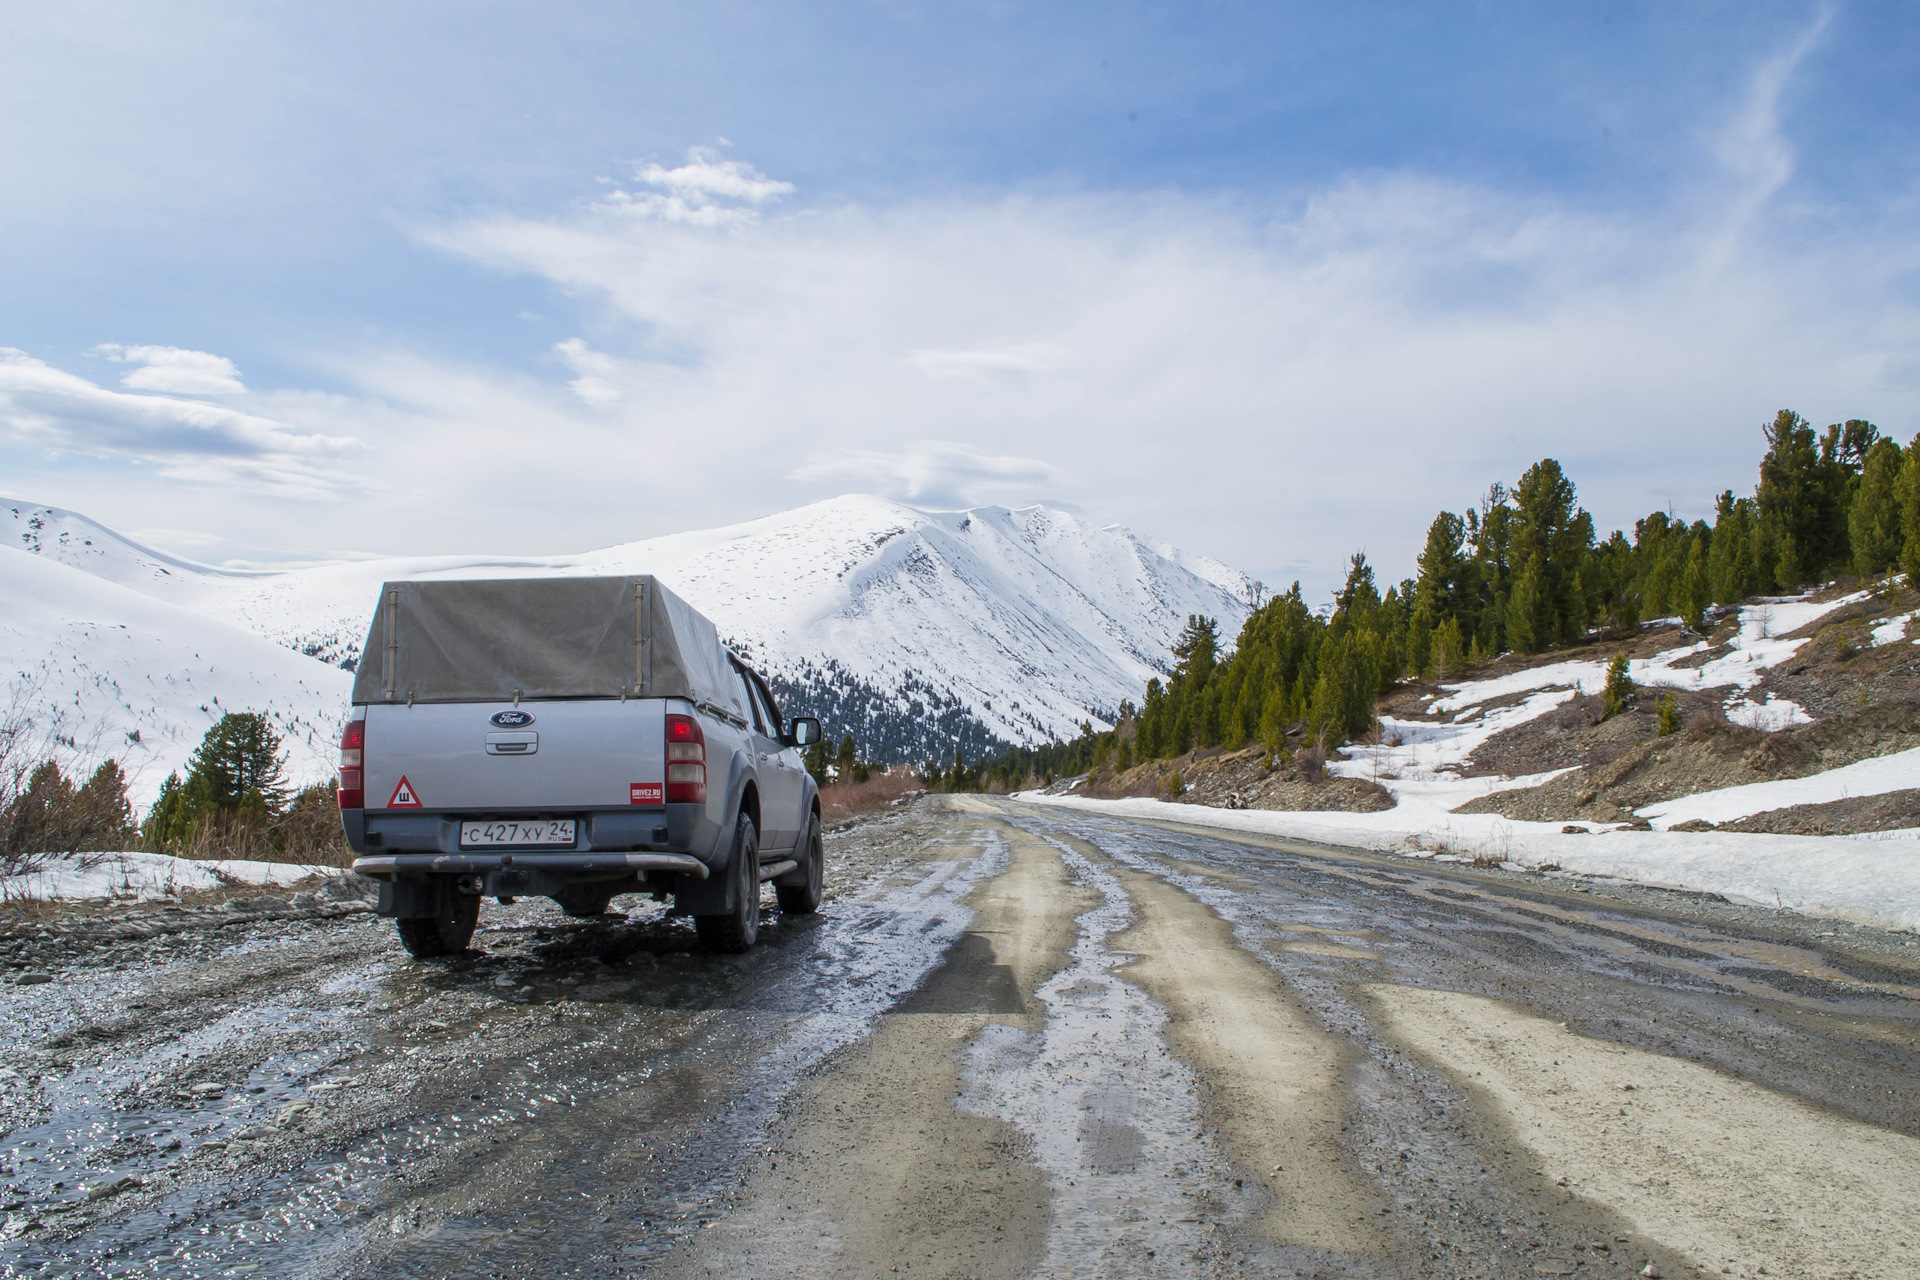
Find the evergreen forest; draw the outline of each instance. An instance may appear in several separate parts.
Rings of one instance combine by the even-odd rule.
[[[1263,746],[1277,757],[1289,754],[1289,740],[1322,754],[1375,725],[1375,700],[1403,679],[1453,675],[1505,653],[1535,654],[1667,618],[1698,631],[1709,608],[1754,596],[1785,593],[1847,573],[1869,578],[1920,570],[1920,435],[1904,448],[1868,421],[1853,419],[1817,430],[1801,415],[1785,409],[1762,428],[1765,450],[1751,495],[1719,494],[1711,523],[1655,512],[1602,539],[1560,463],[1548,457],[1529,467],[1511,488],[1495,482],[1475,507],[1435,515],[1417,560],[1417,576],[1382,589],[1364,554],[1352,555],[1343,585],[1328,606],[1310,607],[1298,586],[1259,602],[1225,658],[1215,620],[1190,616],[1165,679],[1150,679],[1140,706],[1123,705],[1117,729],[1097,734],[1088,722],[1075,740],[1014,750],[971,767],[929,765],[929,784],[955,790],[1017,785],[1211,747]]]

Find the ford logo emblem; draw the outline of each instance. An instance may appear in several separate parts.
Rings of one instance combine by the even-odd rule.
[[[501,728],[517,728],[532,724],[535,716],[528,712],[520,710],[505,710],[493,714],[490,718],[492,724]]]

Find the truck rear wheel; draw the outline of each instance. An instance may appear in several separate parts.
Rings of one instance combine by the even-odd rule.
[[[476,928],[480,904],[480,896],[460,892],[451,879],[441,878],[434,883],[435,915],[428,917],[396,920],[397,929],[404,948],[415,958],[431,958],[467,951]]]
[[[806,878],[802,884],[775,883],[776,900],[782,913],[798,915],[811,914],[817,911],[823,895],[824,869],[824,846],[818,816],[812,816],[797,855]]]
[[[733,900],[733,909],[723,914],[694,916],[698,939],[711,950],[739,954],[751,949],[757,940],[760,891],[757,831],[749,814],[741,813],[738,818],[732,853],[725,873],[729,878],[729,895]]]

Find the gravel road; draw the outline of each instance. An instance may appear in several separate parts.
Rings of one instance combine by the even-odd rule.
[[[829,836],[829,899],[817,917],[764,916],[761,946],[742,958],[702,953],[688,923],[639,898],[600,920],[570,921],[544,901],[486,906],[471,954],[414,963],[346,881],[304,895],[43,915],[0,926],[0,985],[1,1273],[48,1276],[971,1277],[1723,1275],[1909,1277],[1920,1273],[1920,953],[1913,938],[1683,894],[1376,856],[968,797],[926,799]]]

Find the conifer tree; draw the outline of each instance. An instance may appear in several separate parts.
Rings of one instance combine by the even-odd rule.
[[[1774,573],[1775,580],[1782,590],[1792,591],[1807,579],[1799,542],[1790,531],[1781,533],[1778,539]]]
[[[1629,674],[1630,662],[1628,655],[1623,652],[1615,656],[1610,663],[1603,695],[1603,717],[1608,718],[1630,709],[1635,705],[1637,690]]]
[[[1905,542],[1905,515],[1900,493],[1901,474],[1906,460],[1899,446],[1890,439],[1880,439],[1872,446],[1862,469],[1849,513],[1848,534],[1855,571],[1870,578],[1890,571],[1898,565]]]
[[[1181,636],[1173,648],[1176,663],[1173,680],[1196,690],[1204,688],[1216,665],[1218,648],[1218,623],[1216,619],[1195,615],[1189,615]]]
[[[1898,493],[1902,508],[1904,537],[1899,565],[1907,573],[1909,586],[1920,582],[1920,435],[1916,435],[1907,448],[1898,483]]]
[[[1706,567],[1706,538],[1702,536],[1690,540],[1685,564],[1681,574],[1676,604],[1684,626],[1692,630],[1700,631],[1705,607],[1710,601]]]
[[[1529,654],[1539,652],[1544,645],[1543,638],[1551,633],[1543,623],[1542,615],[1548,606],[1543,588],[1540,556],[1533,554],[1514,577],[1506,612],[1506,637],[1509,648],[1518,653]]]
[[[852,734],[847,732],[843,737],[838,749],[835,764],[835,781],[843,784],[852,781],[858,757],[857,745]]]
[[[210,729],[188,762],[186,789],[197,802],[225,815],[251,806],[276,814],[284,806],[287,794],[280,740],[264,713],[228,713]]]
[[[1409,674],[1415,678],[1425,679],[1433,669],[1435,653],[1435,637],[1431,617],[1425,608],[1418,608],[1414,613],[1410,622],[1407,668]]]

